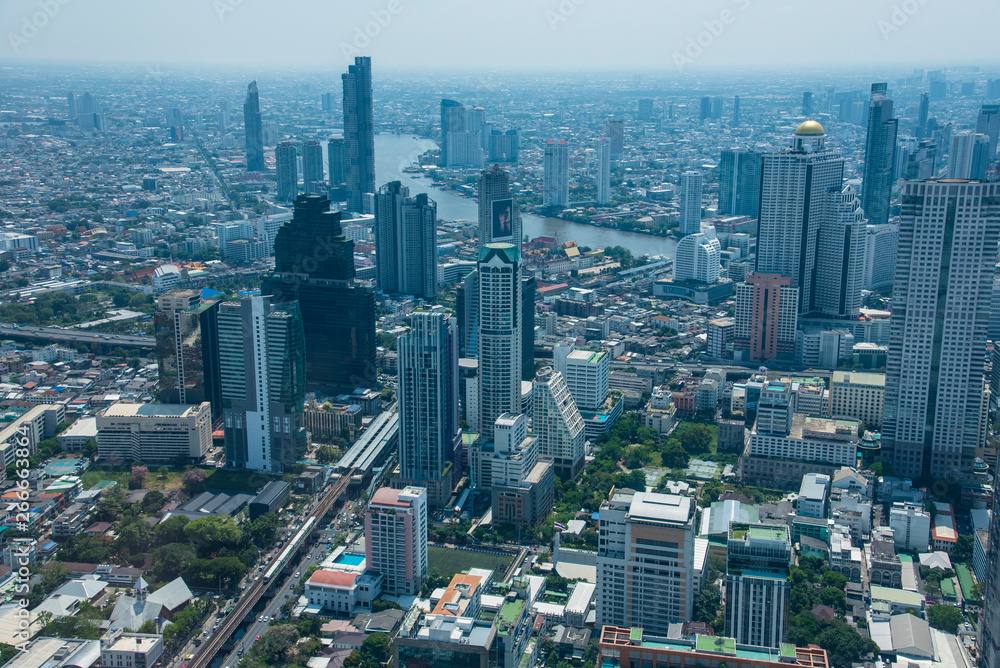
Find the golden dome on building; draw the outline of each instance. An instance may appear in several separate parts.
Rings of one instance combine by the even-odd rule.
[[[822,135],[826,133],[822,125],[816,121],[811,119],[804,122],[799,125],[795,132],[796,135]]]

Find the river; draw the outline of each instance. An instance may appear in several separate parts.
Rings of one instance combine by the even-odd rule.
[[[376,182],[380,185],[397,179],[410,188],[411,195],[426,191],[437,204],[439,219],[474,221],[478,218],[478,206],[476,202],[455,192],[430,187],[430,179],[401,171],[416,160],[420,154],[437,146],[432,140],[415,138],[411,135],[392,135],[383,134],[375,136]],[[663,255],[673,259],[676,243],[675,239],[620,231],[525,213],[522,217],[523,232],[531,238],[542,236],[553,236],[561,242],[576,241],[579,245],[597,248],[619,245],[628,248],[636,255]]]

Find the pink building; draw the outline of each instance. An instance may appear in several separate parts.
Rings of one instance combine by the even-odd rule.
[[[425,488],[409,486],[399,490],[386,487],[378,489],[373,495],[367,509],[365,520],[366,550],[367,569],[380,573],[384,577],[383,592],[392,595],[417,595],[422,581],[428,571],[427,542],[427,493]]]
[[[738,361],[750,362],[787,361],[794,359],[794,349],[798,315],[798,289],[793,287],[791,278],[771,273],[754,273],[747,276],[744,282],[737,285],[736,292],[734,347],[734,358]]]

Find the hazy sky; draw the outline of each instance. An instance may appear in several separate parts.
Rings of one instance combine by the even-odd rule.
[[[794,67],[830,69],[860,64],[876,70],[882,66],[964,64],[990,66],[998,60],[996,40],[1000,3],[988,0],[267,0],[0,0],[0,60],[33,59],[339,68],[355,55],[371,55],[378,69],[604,69],[702,71],[731,67]]]

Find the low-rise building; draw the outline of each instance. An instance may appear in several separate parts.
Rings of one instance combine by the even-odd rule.
[[[359,610],[370,610],[372,603],[382,591],[383,575],[370,571],[361,573],[349,571],[317,569],[305,583],[304,593],[310,607],[317,609],[319,614],[344,614],[357,612]]]
[[[120,463],[139,461],[149,464],[176,462],[182,456],[188,461],[197,461],[203,458],[212,445],[212,427],[211,406],[208,401],[197,405],[149,404],[118,403],[111,406],[97,417],[99,459],[109,462]]]
[[[798,515],[807,517],[826,518],[826,507],[827,493],[830,480],[829,476],[816,473],[810,473],[803,476],[800,488],[797,509]]]
[[[492,623],[465,617],[455,617],[429,614],[421,618],[412,609],[393,642],[394,667],[403,668],[413,668],[423,666],[460,666],[464,668],[491,668],[497,665],[494,656],[496,648],[497,627]]]
[[[155,664],[163,652],[162,636],[154,634],[126,633],[120,629],[107,632],[100,640],[100,654],[101,666],[109,667],[136,668],[149,668]]]

